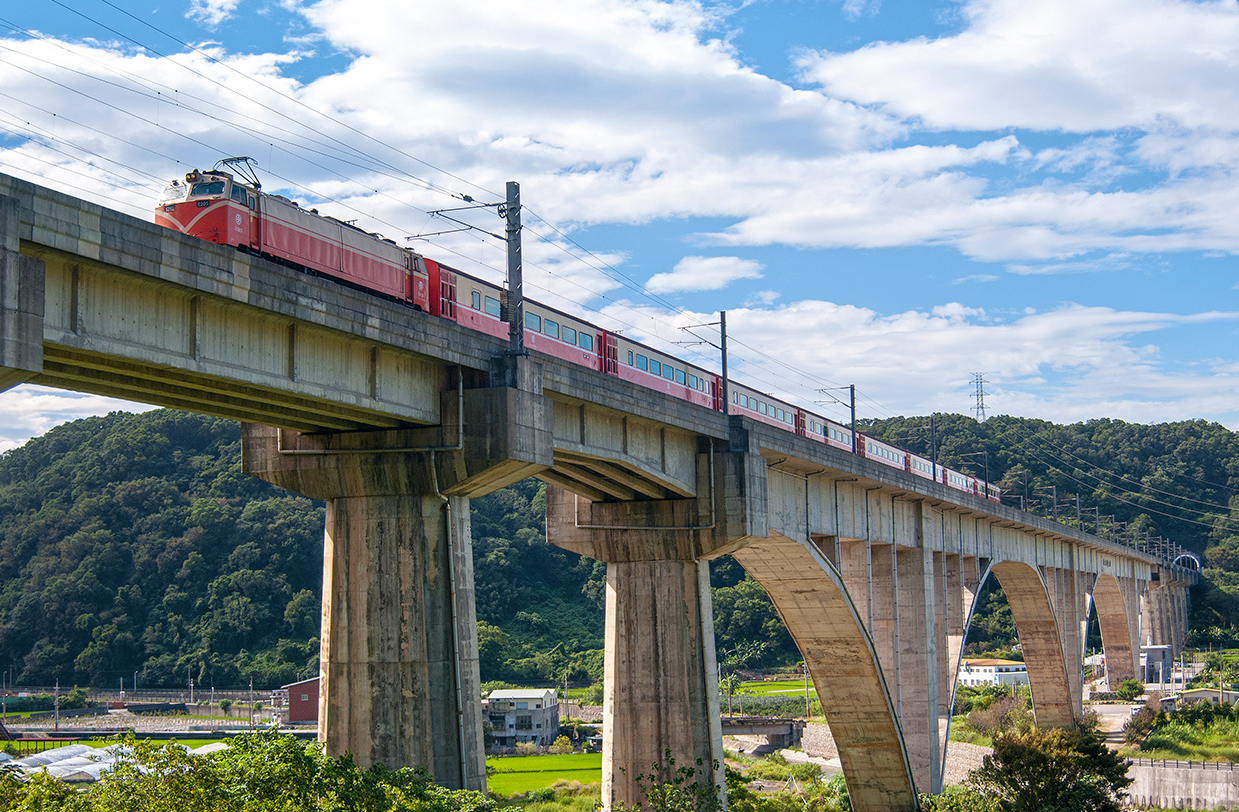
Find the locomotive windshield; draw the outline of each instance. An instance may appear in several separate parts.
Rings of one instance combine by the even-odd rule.
[[[190,197],[199,197],[222,196],[224,192],[226,181],[222,180],[195,182],[190,189]]]

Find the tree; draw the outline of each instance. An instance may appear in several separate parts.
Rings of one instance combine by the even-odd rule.
[[[1136,679],[1126,679],[1119,683],[1114,692],[1122,699],[1126,701],[1132,701],[1145,692],[1145,687],[1143,683]]]
[[[995,798],[1002,812],[1118,812],[1132,779],[1127,777],[1127,762],[1108,749],[1100,735],[1094,730],[1084,728],[1069,730],[1027,727],[1020,730],[1000,732],[993,739],[994,754],[985,757],[982,767],[972,772],[967,782],[970,788],[985,796]]]
[[[227,716],[228,715],[233,704],[232,700],[227,698],[222,698],[219,703],[220,710]]]

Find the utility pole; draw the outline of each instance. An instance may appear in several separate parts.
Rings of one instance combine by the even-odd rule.
[[[506,187],[506,201],[503,209],[506,223],[507,267],[508,281],[509,355],[522,356],[527,354],[524,343],[523,275],[522,266],[520,187],[516,181],[508,181]]]
[[[726,310],[720,310],[720,330],[721,360],[722,370],[721,374],[722,382],[722,395],[723,407],[722,411],[725,417],[729,415],[729,405],[730,401],[729,386]]]
[[[849,387],[850,397],[851,425],[853,448],[855,454],[863,454],[863,449],[860,448],[859,437],[857,430],[855,385],[850,383]]]
[[[932,478],[934,482],[938,482],[938,475],[936,458],[937,450],[936,435],[935,418],[935,414],[930,414],[930,428],[931,436],[930,451],[932,471]]]
[[[59,680],[57,679],[55,684],[54,703],[54,730],[58,732],[59,728]]]
[[[807,722],[810,717],[810,708],[809,683],[809,675],[807,661],[802,662],[804,670],[805,702],[806,712],[805,717]]]

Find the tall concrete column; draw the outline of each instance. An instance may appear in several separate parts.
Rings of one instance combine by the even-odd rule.
[[[937,596],[935,588],[936,576],[933,552],[920,547],[898,547],[896,556],[898,619],[897,633],[898,649],[897,669],[900,700],[900,720],[911,767],[917,784],[929,792],[940,792],[942,786],[939,691],[949,692],[949,686],[939,686],[938,641],[936,635]]]
[[[744,546],[750,539],[766,537],[767,465],[741,426],[735,426],[725,451],[703,437],[696,451],[696,496],[689,498],[590,501],[547,481],[547,542],[608,563],[605,663],[604,806],[629,805],[645,801],[635,777],[666,766],[668,752],[679,767],[689,767],[724,793],[723,758],[707,559]]]
[[[981,576],[978,559],[973,556],[943,553],[940,580],[943,590],[939,606],[940,628],[938,637],[940,720],[940,748],[944,761],[948,743],[949,725],[952,713],[957,676],[968,626],[979,590]]]
[[[242,434],[245,471],[278,485],[327,502],[324,555],[323,615],[320,659],[319,736],[332,756],[351,752],[359,766],[424,767],[444,786],[482,790],[485,786],[468,499],[443,495],[431,454],[366,452],[315,455],[311,448],[284,448],[276,431],[247,424]]]
[[[1064,663],[1074,712],[1079,716],[1083,711],[1083,659],[1087,635],[1088,613],[1088,576],[1073,569],[1047,568],[1045,572],[1046,582],[1051,585],[1050,593],[1051,601],[1058,622]]]
[[[898,624],[900,607],[898,598],[899,572],[896,562],[896,546],[892,544],[875,544],[870,544],[870,582],[869,631],[886,683],[889,687],[896,710],[896,714],[902,718],[902,705],[900,685]]]
[[[17,199],[0,196],[0,392],[31,379],[42,372],[45,294],[43,261],[20,256],[19,208]]]
[[[455,389],[442,392],[442,425],[415,429],[311,435],[246,424],[241,428],[244,472],[327,503],[320,667],[320,739],[332,755],[351,752],[359,766],[424,767],[445,787],[485,790],[485,778],[468,497],[485,493],[545,469],[552,462],[550,406],[540,396],[539,371],[515,369],[520,387],[503,386],[509,368],[497,368],[500,385],[466,390],[463,373],[457,372]]]
[[[325,546],[319,735],[332,756],[351,751],[359,765],[425,766],[441,785],[482,790],[485,786],[470,528],[468,499],[427,494],[369,494],[334,498],[328,502]]]
[[[1135,589],[1134,579],[1118,579],[1111,575],[1102,574],[1097,577],[1092,591],[1105,653],[1107,682],[1113,691],[1120,682],[1137,677],[1139,670],[1139,604],[1141,597],[1140,591]]]
[[[629,770],[656,777],[645,785],[671,780],[676,769],[689,766],[700,775],[712,775],[714,761],[721,767],[722,758],[708,562],[664,561],[608,562],[605,623],[603,748],[609,756],[603,760],[602,795],[608,805],[646,803]],[[672,768],[667,761],[668,751],[676,761]]]

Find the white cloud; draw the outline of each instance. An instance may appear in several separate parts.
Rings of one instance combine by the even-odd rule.
[[[671,272],[652,275],[646,284],[646,291],[653,294],[661,294],[674,292],[718,290],[739,279],[760,279],[763,265],[755,261],[729,256],[716,257],[688,256],[681,259]]]
[[[186,14],[187,18],[198,21],[211,28],[215,27],[232,17],[241,0],[192,0],[190,8]]]
[[[1233,362],[1217,360],[1190,367],[1163,359],[1157,345],[1136,343],[1138,338],[1200,324],[1239,321],[1239,312],[1212,312],[1184,315],[1068,305],[1003,321],[954,302],[923,311],[881,315],[869,309],[807,299],[783,307],[728,310],[735,377],[802,403],[822,398],[813,391],[824,386],[855,383],[871,404],[869,415],[886,416],[880,407],[909,414],[969,411],[971,373],[985,369],[994,394],[986,399],[991,414],[1012,413],[1068,422],[1103,415],[1139,422],[1205,417],[1239,428],[1239,376]]]
[[[805,78],[818,82],[832,95],[919,120],[936,129],[991,130],[1013,127],[1086,133],[1132,127],[1150,130],[1170,121],[1178,126],[1232,131],[1239,126],[1239,64],[1234,59],[1234,43],[1239,40],[1239,9],[1232,2],[1189,2],[1185,0],[1095,0],[1084,4],[1067,0],[973,0],[964,6],[965,29],[953,36],[870,45],[850,53],[808,55],[801,61]]]
[[[0,432],[0,453],[19,446],[32,437],[40,435],[56,425],[89,416],[106,414],[113,411],[141,412],[155,407],[107,397],[66,392],[45,387],[27,384],[18,386],[0,393],[0,412],[7,418]]]

